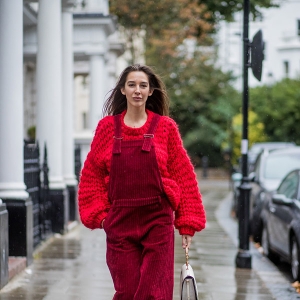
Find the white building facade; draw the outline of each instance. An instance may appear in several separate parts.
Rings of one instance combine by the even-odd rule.
[[[271,84],[286,77],[295,78],[299,78],[300,74],[300,0],[288,0],[284,1],[280,1],[280,7],[267,9],[262,9],[263,20],[251,21],[249,25],[249,38],[251,42],[253,37],[260,28],[263,33],[263,37],[265,44],[263,70],[261,82],[258,82],[249,69],[249,85],[253,87],[260,84]],[[243,47],[242,43],[243,29],[243,12],[235,15],[235,22],[230,23],[221,22],[219,31],[217,36],[219,60],[218,62],[224,71],[233,71],[233,73],[238,79],[236,86],[240,91],[242,88],[242,67]]]
[[[81,143],[88,148],[96,125],[101,117],[103,102],[109,86],[117,79],[117,59],[124,51],[124,47],[118,38],[116,31],[116,19],[109,14],[108,0],[0,0],[0,205],[0,211],[7,209],[9,217],[9,228],[16,227],[13,234],[10,229],[8,240],[0,231],[0,249],[3,254],[0,262],[1,274],[6,274],[4,278],[0,277],[0,287],[7,281],[7,245],[3,245],[4,241],[24,243],[13,248],[22,249],[21,253],[9,253],[15,256],[26,256],[28,265],[32,260],[32,203],[24,183],[23,144],[29,130],[36,128],[36,136],[41,148],[47,145],[48,153],[50,197],[53,207],[54,218],[52,225],[53,232],[63,233],[67,231],[69,223],[78,217],[70,218],[70,205],[76,205],[77,181],[75,174],[74,159],[75,144]],[[82,110],[87,114],[81,128],[78,119],[83,117]],[[87,85],[75,84],[86,80]],[[18,216],[20,222],[15,222],[14,216]],[[78,93],[84,96],[77,100]],[[83,138],[79,135],[84,132]],[[82,86],[86,89],[80,90]]]

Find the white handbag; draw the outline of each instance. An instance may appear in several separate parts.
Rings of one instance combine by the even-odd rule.
[[[197,286],[193,270],[188,260],[189,256],[188,255],[188,249],[186,246],[185,250],[186,254],[186,263],[182,266],[181,270],[180,279],[180,300],[198,300],[198,293]]]

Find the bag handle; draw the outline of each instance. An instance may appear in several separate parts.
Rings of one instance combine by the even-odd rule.
[[[187,246],[185,249],[186,263],[186,270],[188,270],[189,262],[189,250]]]

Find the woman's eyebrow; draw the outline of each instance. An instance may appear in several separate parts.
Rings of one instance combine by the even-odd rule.
[[[126,83],[137,83],[134,81],[129,81]],[[140,82],[143,84],[148,84],[148,82]]]

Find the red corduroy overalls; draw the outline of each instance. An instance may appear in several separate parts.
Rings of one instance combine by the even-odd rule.
[[[114,116],[115,132],[109,186],[109,198],[112,204],[104,223],[104,229],[107,235],[107,264],[110,270],[116,292],[113,300],[172,300],[173,296],[174,272],[174,242],[173,211],[164,193],[153,143],[153,138],[160,116],[155,114],[153,118],[148,131],[143,140],[122,141],[121,115]]]

